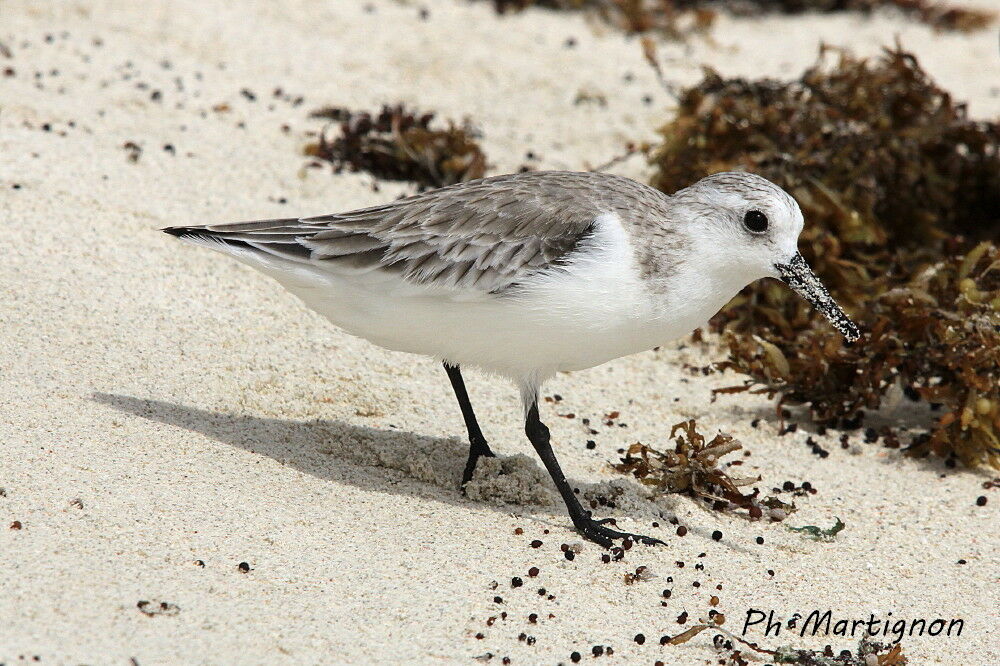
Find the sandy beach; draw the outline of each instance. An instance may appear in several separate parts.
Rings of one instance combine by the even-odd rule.
[[[982,486],[997,473],[946,467],[939,459],[912,459],[851,433],[847,449],[836,430],[821,436],[802,414],[797,431],[779,436],[773,402],[759,396],[710,397],[710,389],[735,384],[740,377],[689,371],[725,357],[718,344],[683,341],[551,381],[542,410],[566,474],[583,495],[613,494],[620,527],[663,538],[667,547],[635,547],[619,562],[603,563],[599,546],[581,541],[523,432],[518,395],[510,384],[472,372],[465,375],[481,424],[498,457],[462,496],[458,486],[467,451],[463,423],[442,368],[430,359],[386,351],[333,328],[268,278],[220,255],[180,244],[158,227],[333,212],[389,201],[413,186],[306,166],[302,147],[323,124],[307,115],[326,104],[373,110],[397,101],[476,125],[493,174],[535,168],[583,170],[619,154],[628,141],[654,141],[672,106],[643,57],[638,40],[580,15],[532,10],[499,18],[488,2],[315,1],[6,1],[0,9],[0,71],[0,170],[0,664],[112,664],[503,663],[581,663],[707,664],[719,661],[709,631],[679,647],[659,645],[716,609],[737,636],[754,608],[783,621],[818,610],[839,619],[962,619],[961,636],[904,636],[902,644],[911,664],[987,664],[999,661],[996,583],[1000,582],[999,494]],[[707,39],[658,43],[665,74],[676,85],[693,85],[707,64],[726,75],[794,77],[814,61],[821,41],[869,56],[897,40],[978,119],[1000,116],[1000,70],[995,27],[972,35],[939,33],[896,14],[720,18]],[[813,542],[777,523],[750,522],[677,495],[651,502],[637,483],[608,467],[633,442],[668,446],[669,427],[692,417],[704,433],[729,432],[750,451],[740,471],[761,476],[762,490],[808,481],[818,492],[799,498],[789,525],[847,525],[833,542]],[[749,627],[744,637],[767,647],[854,649],[860,637],[763,633],[763,623]],[[648,181],[648,167],[636,157],[614,171]],[[657,577],[626,585],[624,575],[647,566]],[[570,562],[560,545],[579,543],[583,548]],[[808,437],[831,453],[824,459],[811,452]],[[902,405],[882,418],[911,418]],[[614,655],[594,656],[593,646],[612,646]],[[689,529],[678,537],[671,516]],[[749,663],[769,663],[746,649]]]

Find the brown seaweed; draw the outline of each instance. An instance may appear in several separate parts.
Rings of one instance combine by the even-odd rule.
[[[706,31],[714,22],[718,9],[737,15],[751,16],[769,13],[796,14],[807,12],[833,13],[846,12],[869,14],[882,9],[895,10],[931,26],[937,30],[969,32],[984,29],[994,21],[996,13],[962,5],[944,5],[934,0],[491,0],[499,14],[521,11],[531,6],[558,11],[588,12],[608,24],[629,33],[656,33],[674,39],[682,38],[693,33]]]
[[[422,189],[438,187],[483,177],[487,166],[486,156],[476,140],[479,136],[467,121],[458,126],[450,120],[444,128],[432,128],[435,113],[417,113],[401,105],[385,106],[377,113],[357,112],[339,107],[326,107],[312,112],[311,117],[338,123],[339,135],[329,139],[325,130],[320,132],[317,141],[306,146],[304,150],[305,155],[331,162],[336,170],[347,168],[353,171],[365,171],[381,179],[414,182]]]
[[[708,69],[701,83],[681,93],[678,117],[661,130],[665,142],[651,156],[657,170],[653,185],[671,192],[711,173],[729,169],[747,169],[771,179],[797,197],[808,223],[799,243],[802,253],[865,332],[861,342],[848,348],[809,306],[779,282],[765,280],[748,287],[713,320],[714,328],[725,333],[730,354],[721,366],[751,375],[747,383],[718,393],[748,390],[782,396],[783,403],[808,404],[816,421],[829,425],[856,424],[860,410],[878,408],[890,387],[900,384],[909,394],[945,406],[944,414],[931,425],[931,435],[911,449],[959,457],[966,463],[1000,465],[1000,268],[997,246],[987,240],[1000,237],[1000,124],[968,119],[966,108],[924,74],[914,56],[895,47],[873,61],[823,48],[819,62],[794,81],[724,79]]]
[[[631,475],[656,493],[681,493],[712,502],[712,507],[718,509],[745,509],[753,519],[763,517],[765,508],[773,520],[779,520],[795,510],[795,506],[770,497],[760,500],[756,488],[752,493],[743,494],[739,488],[760,482],[760,477],[740,477],[731,475],[720,463],[723,457],[742,448],[742,443],[730,436],[721,432],[709,441],[697,429],[696,421],[691,419],[673,425],[669,436],[675,443],[673,450],[661,450],[639,443],[631,445],[619,463],[612,466],[618,471]],[[770,509],[781,509],[780,514]]]

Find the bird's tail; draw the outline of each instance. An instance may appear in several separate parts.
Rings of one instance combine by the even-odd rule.
[[[171,226],[160,230],[182,240],[242,258],[254,257],[260,260],[266,256],[298,263],[309,263],[312,252],[298,241],[303,237],[315,233],[316,229],[296,218],[262,220],[216,225],[186,226]]]

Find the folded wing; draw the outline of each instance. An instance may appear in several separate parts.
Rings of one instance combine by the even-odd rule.
[[[350,212],[304,218],[264,220],[231,224],[167,228],[167,233],[197,241],[212,241],[233,248],[265,254],[274,259],[317,267],[337,273],[388,272],[411,284],[493,293],[504,292],[533,273],[561,264],[593,230],[593,222],[601,213],[616,212],[622,205],[619,181],[616,198],[608,196],[609,180],[625,181],[605,174],[566,172],[528,172],[461,183],[378,206]]]

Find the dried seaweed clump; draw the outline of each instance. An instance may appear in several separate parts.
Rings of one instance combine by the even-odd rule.
[[[325,130],[319,134],[318,141],[307,145],[303,151],[306,155],[331,162],[337,170],[346,167],[354,171],[366,171],[378,178],[414,182],[422,189],[438,187],[483,177],[486,169],[486,157],[476,140],[478,135],[467,122],[459,125],[449,121],[446,128],[431,128],[435,113],[418,114],[400,105],[384,106],[379,113],[356,112],[337,107],[327,107],[313,112],[310,117],[327,119],[339,123],[339,136],[329,140]]]
[[[551,10],[566,11],[583,11],[597,17],[604,22],[630,34],[656,33],[671,39],[681,39],[692,33],[707,31],[714,22],[717,13],[709,7],[714,3],[698,0],[492,0],[497,13],[503,14],[513,11],[521,11],[529,7],[538,7]]]
[[[640,443],[632,444],[619,464],[613,465],[617,471],[632,475],[645,485],[661,493],[682,493],[710,501],[716,510],[745,509],[751,518],[760,519],[766,511],[772,520],[781,520],[796,509],[794,504],[787,504],[773,497],[758,500],[759,491],[755,489],[751,494],[742,494],[739,488],[759,482],[761,477],[735,477],[719,466],[722,457],[742,448],[742,444],[729,435],[719,433],[710,441],[698,432],[696,421],[692,419],[673,425],[670,434],[676,445],[672,451],[661,451]]]
[[[969,32],[984,29],[994,21],[996,13],[971,7],[943,5],[933,0],[491,0],[497,12],[519,11],[532,6],[553,10],[572,11],[588,11],[610,24],[629,33],[655,32],[676,39],[693,32],[707,30],[712,24],[719,9],[738,15],[758,15],[766,13],[798,14],[809,11],[826,13],[849,12],[868,14],[883,8],[894,9],[940,30]]]
[[[820,12],[824,13],[847,12],[869,14],[884,8],[897,10],[938,30],[970,32],[986,28],[995,18],[995,13],[966,6],[950,6],[931,0],[700,0],[704,6],[724,6],[734,14],[752,15],[767,12],[775,12],[785,14],[796,14],[804,12]]]
[[[908,282],[875,296],[862,312],[863,341],[846,349],[832,330],[817,326],[798,332],[794,339],[787,339],[764,325],[756,338],[727,333],[730,358],[720,366],[749,374],[751,378],[744,386],[723,391],[751,390],[772,394],[781,393],[785,402],[810,404],[816,419],[832,424],[852,416],[863,408],[877,408],[889,387],[900,382],[913,395],[946,408],[933,424],[929,436],[918,440],[914,449],[946,456],[955,455],[970,467],[984,463],[1000,469],[1000,251],[999,247],[985,240],[967,254],[926,265]]]
[[[715,328],[729,333],[730,360],[721,365],[751,375],[749,385],[724,391],[756,390],[781,394],[785,403],[810,404],[815,420],[828,425],[858,424],[860,410],[877,408],[892,384],[948,408],[919,449],[957,455],[968,464],[1000,464],[997,438],[1000,433],[998,357],[996,246],[975,244],[979,239],[1000,237],[1000,124],[969,120],[965,108],[928,78],[912,55],[895,48],[873,62],[842,54],[834,67],[827,62],[825,48],[818,63],[795,82],[725,80],[709,70],[700,84],[683,93],[678,118],[663,129],[664,142],[652,158],[657,168],[654,185],[671,192],[706,175],[726,169],[743,169],[761,174],[785,188],[797,198],[807,221],[799,247],[839,302],[853,315],[865,333],[862,341],[848,348],[810,306],[777,281],[761,281],[746,289],[713,320]]]

